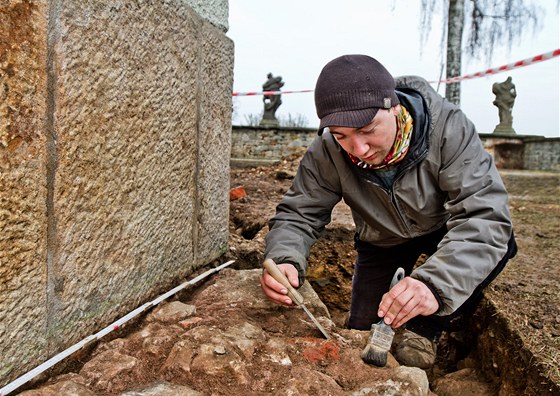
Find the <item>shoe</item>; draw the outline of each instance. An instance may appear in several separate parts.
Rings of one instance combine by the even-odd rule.
[[[434,364],[436,356],[436,343],[409,330],[404,329],[400,338],[400,342],[396,346],[394,354],[397,361],[402,365],[413,367],[417,367],[423,369],[430,369]]]

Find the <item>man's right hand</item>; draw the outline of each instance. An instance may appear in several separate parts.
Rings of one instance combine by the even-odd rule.
[[[287,296],[288,290],[283,285],[278,282],[264,269],[263,272],[259,278],[260,283],[264,293],[268,299],[278,304],[289,306],[293,304],[293,301]],[[288,279],[291,285],[295,288],[299,287],[298,271],[294,265],[290,264],[278,264],[279,269]]]

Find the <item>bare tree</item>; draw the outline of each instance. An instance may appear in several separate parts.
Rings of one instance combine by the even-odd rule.
[[[449,0],[448,7],[447,41],[446,76],[448,78],[461,75],[461,63],[462,52],[462,39],[464,28],[464,12],[465,0]],[[449,101],[458,105],[460,104],[460,82],[449,84],[446,85],[446,97]]]
[[[528,30],[535,32],[541,27],[539,22],[542,9],[531,0],[422,0],[421,23],[421,34],[424,42],[432,27],[432,18],[440,10],[444,15],[443,21],[442,54],[445,47],[447,58],[441,60],[446,66],[446,78],[453,78],[461,75],[462,58],[463,54],[476,58],[484,58],[489,62],[497,45],[506,44],[509,51],[513,43],[520,39],[522,34]],[[455,104],[460,105],[460,82],[446,85],[446,98]],[[467,40],[463,49],[463,38]],[[465,35],[465,26],[468,30]]]

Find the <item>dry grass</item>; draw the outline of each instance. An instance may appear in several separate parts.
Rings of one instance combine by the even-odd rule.
[[[521,336],[525,345],[534,356],[534,364],[539,366],[539,371],[556,383],[560,385],[560,290],[557,286],[560,282],[560,266],[558,262],[560,255],[560,174],[541,172],[506,172],[501,173],[510,194],[510,206],[519,248],[518,256],[511,262],[492,288],[492,299],[502,314],[506,316],[513,330]]]

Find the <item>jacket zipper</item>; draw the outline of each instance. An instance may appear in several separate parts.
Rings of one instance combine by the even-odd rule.
[[[395,209],[402,223],[406,230],[406,231],[410,232],[410,227],[409,227],[401,213],[401,211],[396,200],[393,187],[402,177],[402,175],[411,168],[416,165],[426,157],[429,150],[425,149],[416,159],[412,161],[405,167],[400,170],[397,174],[391,186],[390,194],[391,202]]]
[[[410,228],[407,224],[401,212],[397,202],[394,194],[393,187],[398,180],[403,176],[405,172],[425,158],[427,154],[428,150],[424,148],[424,151],[415,159],[408,164],[397,173],[390,189],[385,188],[384,186],[368,177],[364,178],[370,183],[384,191],[387,195],[393,209],[394,213],[400,221],[402,227],[405,231],[410,232]]]
[[[401,229],[409,231],[409,227],[406,224],[403,217],[398,209],[394,195],[393,191],[386,188],[380,184],[369,178],[364,179],[369,183],[373,185],[383,191],[386,195],[391,207],[393,208],[393,214],[396,218],[400,220]]]

